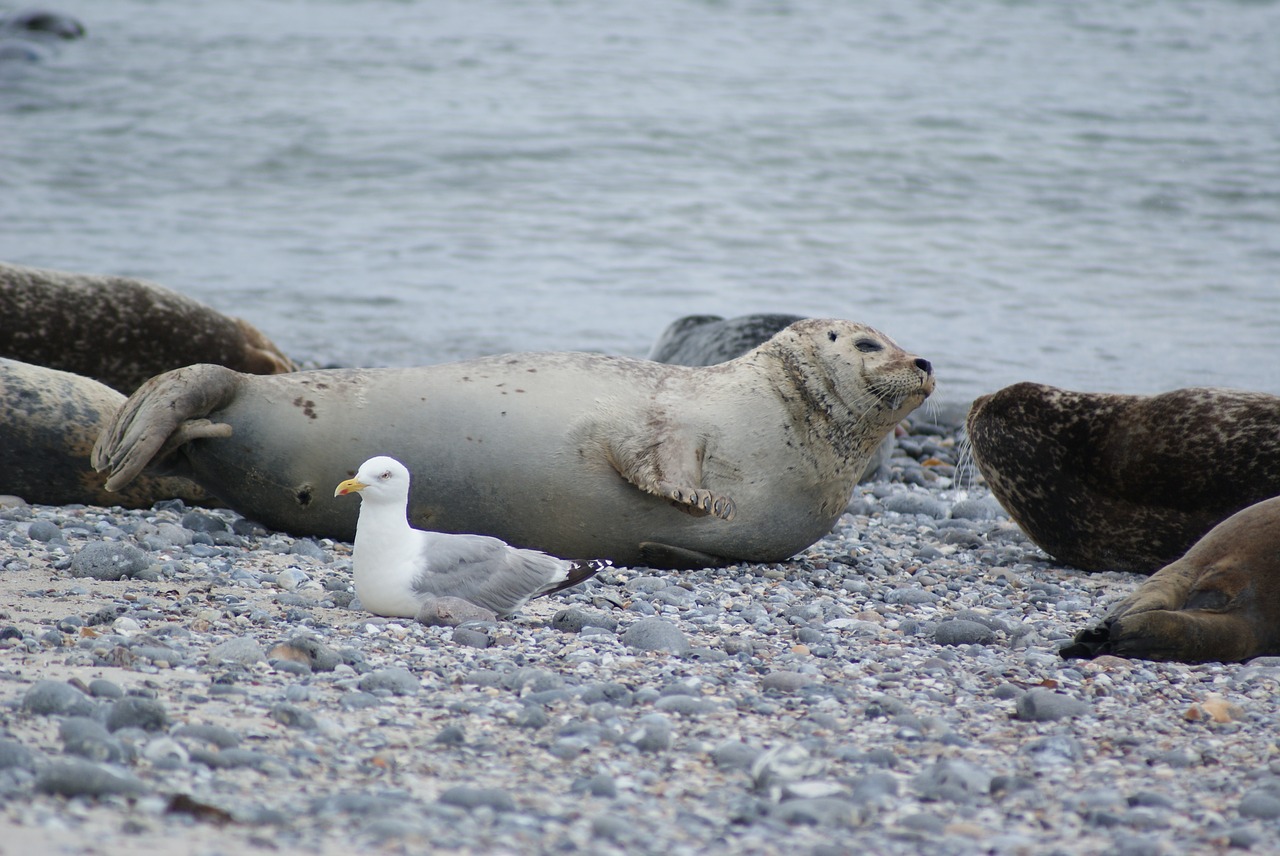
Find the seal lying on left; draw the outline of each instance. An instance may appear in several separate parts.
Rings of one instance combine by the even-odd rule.
[[[1073,643],[1060,651],[1064,657],[1091,657],[1106,654],[1132,658],[1194,662],[1217,661],[1232,662],[1265,655],[1280,655],[1280,497],[1247,507],[1216,526],[1181,558],[1158,571],[1109,612],[1101,625],[1078,633]]]
[[[147,477],[135,481],[119,492],[107,492],[105,476],[94,471],[89,462],[97,436],[126,400],[123,395],[93,380],[78,375],[0,358],[0,493],[16,495],[32,503],[56,505],[79,503],[145,508],[162,499],[180,498],[193,503],[208,503],[206,491],[187,479],[176,477]]]
[[[248,373],[265,374],[291,371],[296,367],[266,336],[246,321],[225,315],[200,302],[150,282],[123,277],[79,274],[0,263],[0,356],[83,375],[128,395],[147,379],[168,370],[196,363],[213,363]]]
[[[352,503],[335,503],[327,488],[351,475],[347,462],[387,453],[420,474],[411,492],[410,519],[417,528],[488,535],[568,559],[601,558],[620,564],[670,568],[785,560],[827,534],[844,509],[868,457],[886,433],[934,391],[933,367],[873,329],[851,321],[799,321],[737,360],[702,369],[586,353],[513,354],[420,368],[328,370],[268,376],[245,375],[214,366],[191,366],[152,379],[131,397],[96,444],[94,466],[113,471],[108,488],[122,487],[153,462],[188,475],[234,508],[279,530],[352,540],[357,515]]]
[[[1035,543],[1056,559],[1083,570],[1118,570],[1149,574],[1183,555],[1209,529],[1238,510],[1280,494],[1280,397],[1227,389],[1189,388],[1152,396],[1082,393],[1022,382],[975,400],[966,423],[973,455],[994,496]]]

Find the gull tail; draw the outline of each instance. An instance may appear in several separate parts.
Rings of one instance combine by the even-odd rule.
[[[538,593],[535,597],[539,597],[557,592],[574,586],[586,581],[602,570],[611,567],[613,563],[609,560],[588,560],[590,561],[573,562],[567,569],[565,579]]]

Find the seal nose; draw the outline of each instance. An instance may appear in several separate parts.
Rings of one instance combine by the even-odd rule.
[[[932,367],[929,360],[921,358],[916,358],[913,364],[927,375],[932,374]]]

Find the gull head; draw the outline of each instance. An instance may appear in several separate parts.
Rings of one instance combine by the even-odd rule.
[[[385,456],[378,456],[365,461],[358,470],[355,476],[340,483],[335,490],[334,497],[356,492],[360,493],[365,503],[379,502],[396,503],[403,506],[407,503],[409,488],[410,474],[406,467],[395,459]]]

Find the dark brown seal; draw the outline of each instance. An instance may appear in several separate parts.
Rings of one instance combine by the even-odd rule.
[[[1150,396],[1082,393],[1022,382],[975,400],[966,423],[973,456],[994,495],[1033,541],[1057,560],[1084,570],[1119,570],[1149,574],[1180,557],[1213,526],[1242,508],[1280,494],[1280,398],[1266,394],[1223,389],[1191,388]]]
[[[1143,659],[1194,662],[1216,661],[1233,662],[1263,655],[1280,655],[1280,498],[1272,498],[1238,512],[1216,526],[1179,559],[1161,569],[1109,612],[1101,625],[1078,633],[1074,643],[1062,650],[1063,657],[1090,657],[1104,654]]]
[[[149,465],[172,466],[244,513],[275,529],[351,540],[358,509],[329,495],[358,462],[382,453],[401,461],[414,473],[409,515],[416,528],[488,535],[565,558],[602,558],[630,566],[699,567],[738,561],[783,561],[825,535],[844,510],[868,457],[887,433],[935,388],[931,365],[870,327],[845,320],[798,321],[739,359],[711,367],[688,367],[586,353],[512,354],[418,368],[329,370],[266,376],[245,375],[214,366],[191,366],[152,379],[132,396],[98,442],[94,465],[114,471],[108,486],[123,486]]]
[[[127,395],[153,375],[194,363],[212,363],[248,373],[267,374],[291,371],[296,366],[257,329],[241,319],[227,316],[200,302],[150,282],[123,277],[89,275],[0,264],[0,356],[90,377]]]
[[[114,493],[105,489],[106,476],[95,471],[89,463],[92,450],[99,433],[125,402],[123,395],[97,382],[78,375],[0,358],[0,493],[17,495],[32,503],[56,505],[79,503],[145,508],[162,499],[179,498],[192,502],[207,502],[204,490],[186,479],[166,477],[145,477]]]

